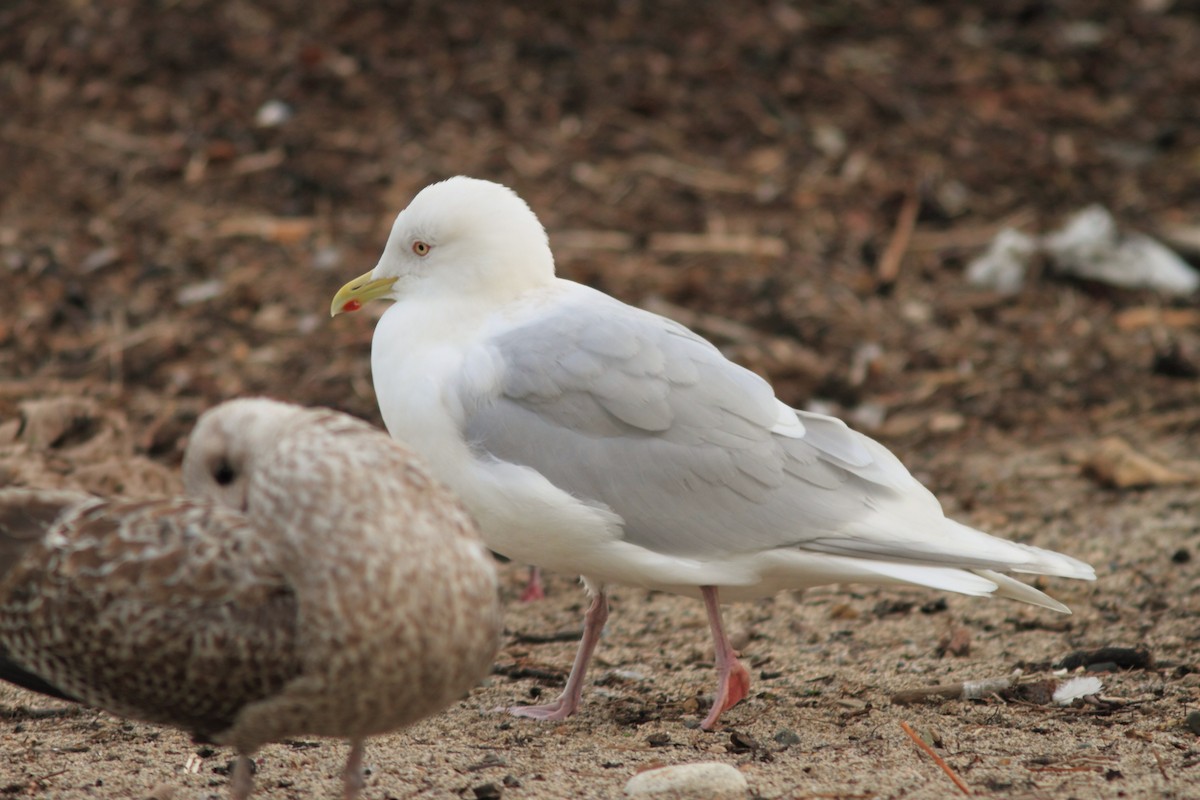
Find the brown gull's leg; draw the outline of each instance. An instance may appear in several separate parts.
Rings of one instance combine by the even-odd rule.
[[[343,773],[343,800],[357,800],[365,785],[365,781],[363,773],[363,761],[365,749],[365,742],[361,738],[350,741],[350,750]]]
[[[231,800],[249,800],[254,784],[252,759],[250,755],[239,753],[230,780],[230,794]]]

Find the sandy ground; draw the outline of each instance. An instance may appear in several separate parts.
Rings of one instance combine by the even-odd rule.
[[[1068,467],[1054,449],[966,460],[962,478],[984,480],[980,466],[1009,473],[987,514],[1025,518],[996,527],[997,532],[1076,553],[1097,565],[1101,578],[1095,585],[1055,581],[1047,588],[1076,611],[1070,618],[1001,601],[946,596],[943,608],[934,593],[831,587],[728,608],[728,625],[741,642],[754,679],[751,698],[726,714],[720,730],[705,733],[696,727],[712,687],[711,653],[702,606],[696,601],[632,589],[617,590],[581,714],[560,725],[510,719],[493,709],[556,691],[571,658],[584,603],[582,589],[566,578],[551,576],[546,601],[524,604],[515,600],[526,575],[517,565],[504,565],[510,637],[491,680],[444,714],[401,733],[371,742],[367,798],[474,797],[489,783],[511,798],[617,797],[630,776],[653,765],[722,760],[743,770],[756,796],[771,798],[943,798],[958,791],[901,729],[902,721],[936,742],[937,751],[977,795],[1015,798],[1194,797],[1200,794],[1200,744],[1182,724],[1200,694],[1200,673],[1193,672],[1200,587],[1193,562],[1175,563],[1196,546],[1191,490],[1170,488],[1116,500]],[[60,705],[12,688],[1,689],[5,732],[0,742],[0,790],[11,796],[158,798],[221,797],[230,753],[192,745],[184,735],[86,710],[46,718],[41,713]],[[1031,676],[1049,677],[1051,663],[1078,649],[1139,644],[1151,649],[1155,668],[1099,674],[1105,685],[1098,702],[1063,708],[1026,702],[962,701],[901,706],[890,702],[894,692],[937,684],[1003,676],[1021,667]],[[344,743],[304,740],[267,747],[258,758],[261,797],[336,797]],[[955,632],[970,645],[967,655],[939,655],[939,645]],[[547,679],[511,678],[520,669],[543,672]],[[524,636],[561,639],[550,643],[528,643]],[[1038,515],[1022,514],[1037,499]]]

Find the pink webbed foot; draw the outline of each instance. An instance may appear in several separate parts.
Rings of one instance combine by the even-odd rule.
[[[575,713],[578,709],[578,701],[574,702],[564,696],[560,696],[557,700],[547,704],[526,706],[513,706],[507,708],[507,712],[514,716],[544,721],[560,721]]]
[[[701,729],[710,730],[716,724],[721,714],[745,698],[749,694],[750,680],[749,673],[737,658],[737,653],[730,644],[722,623],[717,590],[714,586],[700,587],[705,604],[714,644],[718,677],[718,685],[714,703],[709,713],[701,724]]]
[[[598,642],[608,615],[608,605],[606,593],[600,587],[586,613],[583,633],[572,668],[562,693],[556,700],[548,704],[529,706],[514,706],[507,709],[508,713],[520,717],[549,721],[560,721],[575,713],[580,706],[584,679],[589,661]]]
[[[750,677],[748,671],[741,662],[735,659],[730,667],[729,672],[720,678],[717,693],[712,707],[701,725],[702,730],[711,730],[718,720],[721,714],[735,705],[749,695]]]

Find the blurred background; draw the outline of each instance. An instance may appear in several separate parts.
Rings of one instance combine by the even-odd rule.
[[[1040,236],[1092,203],[1108,208],[1120,228],[1156,236],[1194,260],[1200,206],[1200,4],[1167,0],[961,3],[873,2],[533,2],[510,6],[468,2],[28,1],[0,7],[0,421],[0,443],[17,441],[46,412],[45,443],[78,444],[97,430],[97,414],[118,427],[129,454],[173,466],[195,414],[219,400],[252,392],[337,407],[378,422],[367,361],[373,323],[382,305],[330,321],[329,298],[342,283],[374,266],[394,216],[422,186],[458,173],[505,182],[529,201],[549,231],[561,274],[687,323],[775,383],[785,402],[843,414],[960,496],[956,454],[1094,437],[1138,425],[1171,446],[1197,431],[1198,325],[1193,298],[1063,276],[1035,253],[1016,292],[970,284],[963,271],[1005,227]]]

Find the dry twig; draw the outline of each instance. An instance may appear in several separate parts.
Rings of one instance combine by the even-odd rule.
[[[994,223],[972,226],[957,226],[948,230],[919,230],[914,232],[909,249],[915,252],[940,252],[950,250],[973,250],[986,247],[998,233],[1006,228],[1022,228],[1031,224],[1038,218],[1034,209],[1025,207]]]
[[[907,722],[901,721],[900,726],[913,741],[920,748],[933,759],[936,763],[965,795],[972,795],[970,788],[930,746],[920,738]]]
[[[908,248],[916,223],[920,207],[920,192],[918,187],[906,196],[899,212],[895,229],[877,265],[877,276],[881,284],[889,285],[895,282],[904,255]]]
[[[894,694],[891,698],[892,704],[903,705],[912,704],[935,698],[948,700],[959,699],[977,700],[1012,688],[1017,683],[1018,675],[1011,675],[1006,677],[939,685],[901,691]]]
[[[725,254],[775,258],[781,257],[787,253],[787,242],[779,237],[762,235],[715,232],[699,233],[656,233],[651,235],[648,242],[648,249],[652,252],[660,252],[686,254]]]

